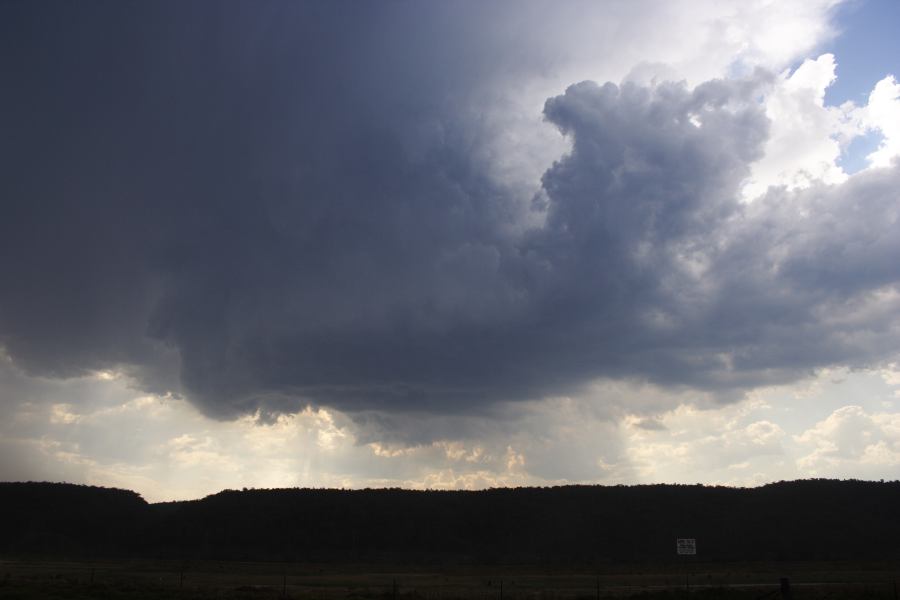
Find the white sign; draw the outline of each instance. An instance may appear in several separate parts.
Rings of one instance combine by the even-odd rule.
[[[696,555],[696,539],[692,538],[678,538],[676,541],[676,549],[678,555]]]

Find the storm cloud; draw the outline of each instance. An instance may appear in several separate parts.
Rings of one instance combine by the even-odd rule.
[[[871,367],[897,359],[900,319],[900,166],[869,170],[841,184],[794,191],[776,187],[749,204],[741,199],[741,186],[762,154],[770,126],[760,99],[775,78],[765,71],[692,85],[682,82],[575,83],[545,100],[542,132],[517,144],[508,140],[529,117],[526,81],[548,81],[572,63],[556,41],[575,4],[558,14],[547,4],[528,4],[514,17],[497,4],[262,4],[258,11],[241,4],[54,4],[51,12],[20,4],[3,6],[0,63],[11,78],[0,101],[3,217],[0,228],[0,343],[16,365],[35,375],[70,377],[105,369],[126,372],[146,392],[182,394],[207,415],[219,418],[296,412],[311,402],[347,412],[465,414],[489,409],[492,404],[570,394],[599,379],[623,379],[700,390],[726,401],[758,386],[797,380],[822,367]],[[598,43],[577,29],[585,55],[598,55],[628,33]],[[533,142],[554,139],[560,153],[526,179],[545,154]]]

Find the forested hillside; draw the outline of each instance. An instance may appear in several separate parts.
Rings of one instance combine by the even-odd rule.
[[[30,483],[0,483],[0,503],[6,524],[0,540],[0,552],[7,556],[130,557],[245,559],[338,562],[453,564],[502,563],[585,564],[611,562],[675,561],[675,538],[697,538],[698,560],[768,560],[900,558],[900,482],[809,480],[772,484],[750,489],[676,485],[624,486],[574,486],[476,491],[346,490],[295,489],[224,491],[197,501],[147,504],[135,492],[64,484]]]

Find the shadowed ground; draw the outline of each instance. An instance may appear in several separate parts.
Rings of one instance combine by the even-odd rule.
[[[90,562],[47,561],[4,561],[0,563],[0,598],[108,598],[112,599],[153,598],[199,599],[214,598],[303,598],[325,600],[342,598],[390,600],[450,600],[454,598],[477,600],[592,600],[596,598],[783,598],[779,579],[789,576],[792,598],[896,598],[895,582],[900,578],[900,563],[848,563],[712,564],[686,562],[680,566],[653,567],[552,570],[510,566],[436,569],[362,565],[342,566],[247,562],[100,561]]]

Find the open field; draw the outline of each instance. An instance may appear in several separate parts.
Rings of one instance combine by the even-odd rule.
[[[780,578],[789,577],[793,598],[897,598],[896,582],[900,582],[900,565],[891,563],[747,563],[735,564],[690,562],[661,566],[609,565],[597,568],[544,568],[520,566],[391,567],[364,565],[317,565],[286,563],[191,561],[98,561],[86,562],[28,560],[0,560],[0,598],[50,598],[69,599],[92,598],[198,598],[308,598],[312,600],[335,600],[340,598],[397,600],[449,600],[455,598],[478,600],[552,600],[637,597],[646,598],[781,598]]]

